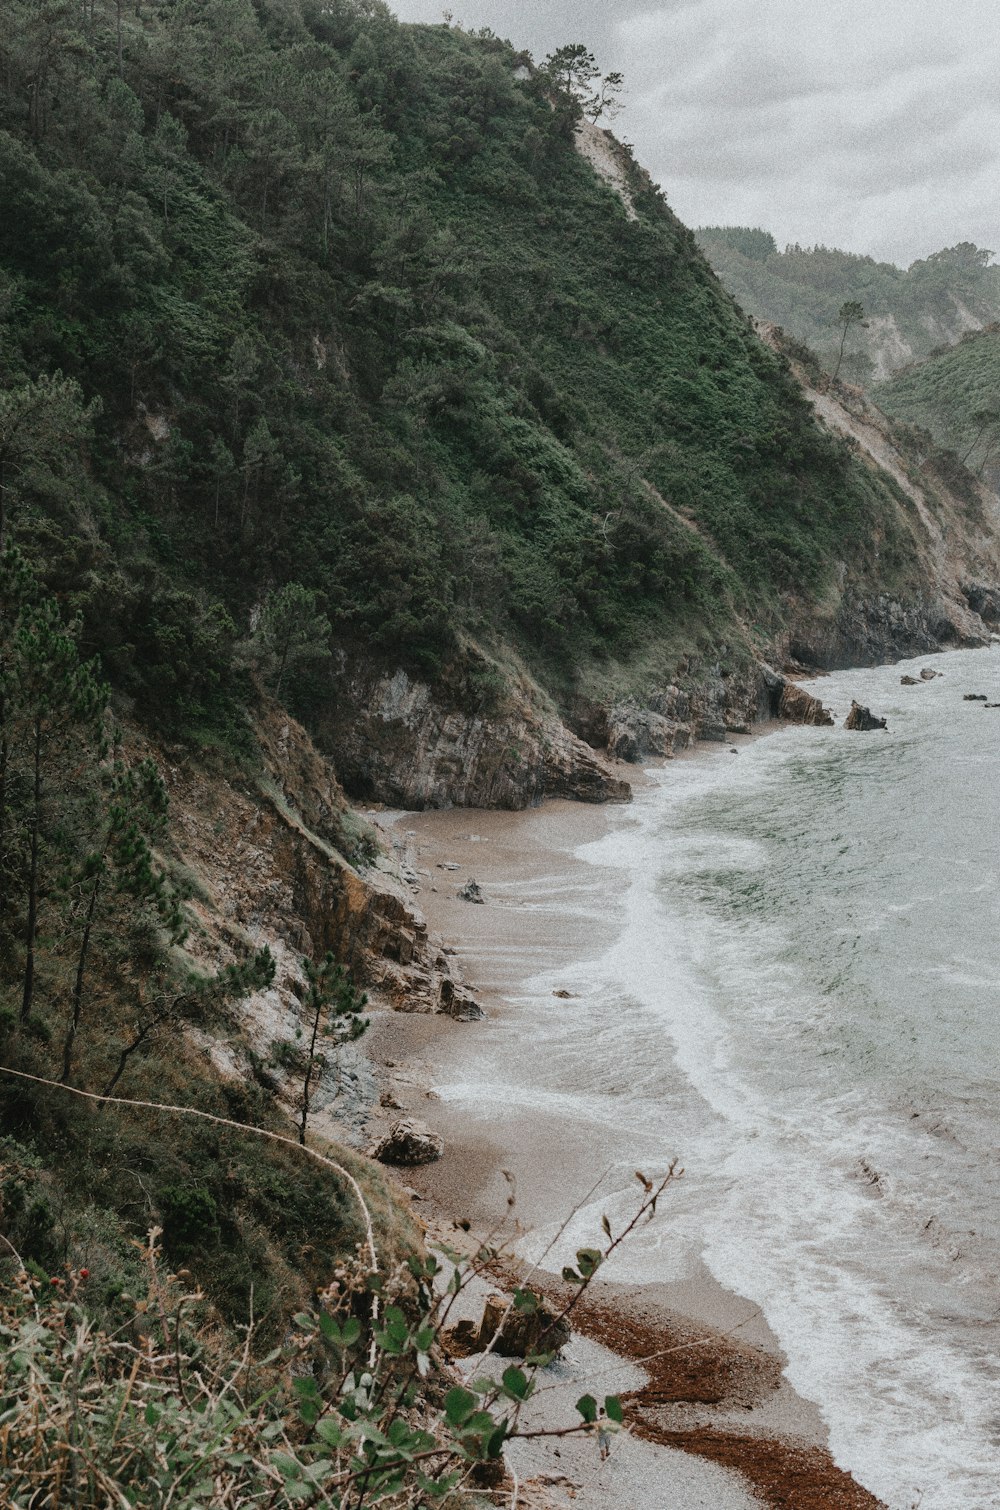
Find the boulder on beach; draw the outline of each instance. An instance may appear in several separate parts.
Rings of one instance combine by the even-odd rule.
[[[485,1015],[483,1009],[469,993],[446,976],[441,983],[438,1000],[439,1011],[458,1021],[467,1022],[481,1020]]]
[[[383,1163],[404,1166],[415,1166],[435,1161],[442,1156],[444,1149],[443,1139],[425,1124],[413,1118],[404,1118],[392,1126],[384,1138],[372,1148],[370,1156]]]
[[[487,1298],[477,1340],[478,1351],[483,1351],[493,1343],[493,1351],[500,1356],[523,1358],[540,1352],[556,1353],[569,1342],[571,1331],[569,1322],[552,1309],[545,1299],[539,1298],[534,1309],[529,1312],[523,1312],[513,1307],[507,1297],[494,1293]]]
[[[921,681],[929,681],[944,674],[931,668],[926,667],[921,669],[919,675]]]
[[[852,700],[851,708],[844,724],[845,729],[860,731],[883,730],[887,728],[887,720],[878,718],[871,713],[870,709]]]
[[[464,886],[458,891],[457,895],[459,899],[472,903],[481,904],[485,904],[485,898],[481,888],[475,880],[470,878]]]

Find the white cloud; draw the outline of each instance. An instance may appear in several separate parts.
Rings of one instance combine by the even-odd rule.
[[[1000,37],[995,0],[812,0],[618,0],[614,5],[583,0],[450,0],[458,20],[469,26],[486,25],[539,56],[569,40],[586,40],[606,68],[620,68],[626,76],[628,109],[617,124],[687,224],[750,223],[766,226],[779,241],[820,242],[905,262],[964,239],[1000,247]],[[442,0],[397,0],[402,19],[441,20]]]

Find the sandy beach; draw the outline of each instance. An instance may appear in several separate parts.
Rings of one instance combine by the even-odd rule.
[[[416,900],[487,1015],[482,1022],[456,1023],[440,1018],[380,1013],[369,1042],[391,1101],[429,1124],[446,1142],[440,1162],[400,1173],[420,1199],[416,1209],[436,1230],[499,1233],[511,1251],[531,1252],[531,1234],[562,1221],[581,1203],[595,1198],[628,1144],[611,1117],[599,1127],[567,1098],[521,1095],[500,1114],[478,1108],[470,1076],[487,1086],[495,1068],[523,1055],[525,1084],[544,1083],[544,1056],[559,1052],[581,978],[614,938],[625,903],[628,877],[581,859],[574,852],[630,819],[627,811],[556,801],[520,814],[461,810],[378,816],[405,867],[415,876]],[[783,1380],[781,1351],[757,1307],[720,1286],[706,1269],[690,1268],[673,1283],[595,1283],[575,1318],[575,1337],[546,1394],[545,1423],[571,1419],[575,1387],[594,1366],[611,1376],[623,1359],[640,1367],[611,1386],[623,1390],[628,1429],[603,1465],[592,1442],[533,1445],[514,1460],[526,1505],[634,1506],[641,1510],[741,1510],[762,1505],[799,1510],[876,1510],[880,1502],[832,1463],[820,1414]],[[629,1077],[631,1065],[604,1061],[595,1043],[596,1072],[613,1096],[615,1077]],[[558,1298],[564,1287],[555,1267],[532,1280]],[[472,878],[483,890],[482,906],[461,899],[457,892]],[[669,1239],[672,1190],[668,1190],[657,1219]],[[697,758],[731,759],[733,746],[702,753]]]

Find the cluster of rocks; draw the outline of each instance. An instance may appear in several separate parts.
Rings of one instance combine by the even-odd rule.
[[[918,678],[907,674],[903,675],[900,679],[901,685],[911,686],[920,685],[943,675],[942,673],[926,667],[921,669]]]

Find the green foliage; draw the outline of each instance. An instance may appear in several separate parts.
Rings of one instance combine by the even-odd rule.
[[[337,962],[333,953],[329,951],[319,963],[305,958],[302,963],[307,982],[304,1010],[309,1036],[300,1112],[299,1142],[305,1144],[310,1108],[310,1095],[314,1073],[327,1069],[327,1058],[324,1052],[317,1052],[318,1041],[322,1037],[332,1048],[335,1060],[337,1051],[344,1044],[357,1041],[368,1029],[371,1021],[361,1016],[367,1003],[367,995],[356,989],[346,969]]]
[[[983,332],[970,334],[953,348],[933,352],[926,362],[907,368],[876,389],[877,402],[891,415],[928,432],[938,446],[954,453],[958,462],[996,483],[1000,449],[1000,421],[997,416],[1000,387],[1000,329],[995,326]]]
[[[442,1359],[441,1342],[456,1297],[492,1270],[501,1254],[485,1246],[471,1259],[446,1248],[417,1256],[387,1275],[373,1270],[370,1251],[344,1263],[315,1306],[295,1315],[295,1335],[258,1360],[251,1329],[241,1358],[222,1355],[202,1297],[162,1271],[155,1227],[140,1254],[139,1296],[117,1298],[124,1322],[103,1329],[94,1323],[93,1299],[98,1277],[90,1267],[68,1263],[54,1276],[0,1260],[0,1466],[11,1494],[71,1483],[76,1505],[95,1508],[112,1494],[117,1502],[190,1509],[205,1502],[236,1506],[264,1496],[276,1510],[317,1500],[342,1510],[388,1501],[417,1505],[453,1502],[459,1484],[500,1459],[506,1445],[526,1434],[522,1407],[535,1395],[547,1357],[490,1371],[494,1345],[486,1346],[478,1376],[459,1384]],[[162,1194],[171,1246],[180,1254],[218,1242],[216,1203],[203,1186],[172,1186]],[[552,1437],[595,1436],[604,1456],[625,1415],[619,1397],[584,1394],[577,1403],[578,1424],[551,1429]],[[618,1238],[608,1237],[604,1257],[655,1210],[655,1201],[674,1177],[671,1170],[657,1187],[646,1181],[636,1213]],[[25,1204],[22,1185],[9,1176],[1,1186],[16,1206]],[[587,1278],[557,1319],[565,1324],[587,1289]]]
[[[286,673],[291,677],[299,670],[329,659],[331,654],[329,643],[331,627],[328,617],[318,608],[318,593],[297,583],[288,583],[283,588],[269,593],[263,605],[253,639],[262,671],[273,686],[276,696],[280,693]]]
[[[891,528],[892,503],[819,433],[783,367],[762,349],[709,274],[688,233],[621,152],[639,217],[634,223],[572,146],[574,114],[610,109],[618,81],[598,77],[586,46],[574,43],[523,77],[523,57],[493,36],[397,24],[382,7],[281,2],[80,11],[58,0],[14,0],[0,47],[0,160],[7,212],[0,227],[0,387],[11,415],[36,402],[37,423],[10,452],[10,528],[74,606],[112,684],[159,733],[246,753],[247,643],[267,680],[309,717],[326,646],[448,681],[467,642],[511,644],[550,691],[566,696],[583,666],[640,657],[651,644],[719,632],[751,604],[757,622],[778,622],[784,594],[820,593],[840,558],[869,563],[868,541]]]

